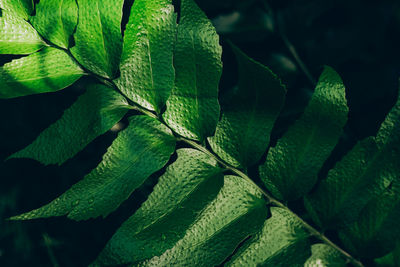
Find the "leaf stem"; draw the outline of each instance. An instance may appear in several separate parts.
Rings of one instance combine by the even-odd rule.
[[[213,158],[222,166],[227,170],[232,172],[255,186],[265,197],[270,205],[273,205],[284,209],[293,214],[304,226],[308,230],[310,234],[338,251],[351,263],[355,266],[364,267],[363,264],[333,242],[327,237],[309,224],[299,216],[291,210],[283,203],[276,199],[264,190],[251,179],[247,174],[225,162],[204,146],[192,140],[179,136],[178,136],[176,141],[181,141],[198,150],[199,150]],[[131,101],[118,87],[113,80],[96,74],[87,69],[81,65],[68,49],[65,49],[49,42],[42,37],[45,40],[47,45],[64,51],[89,75],[96,77],[99,81],[108,86],[111,87],[125,97],[130,105],[130,109],[135,110],[143,114],[158,120],[169,128],[170,128],[163,120],[161,117],[151,111],[144,108]],[[295,58],[311,82],[315,85],[315,82],[310,73],[299,57],[295,49],[287,39],[285,35],[281,33],[283,39],[288,48]]]

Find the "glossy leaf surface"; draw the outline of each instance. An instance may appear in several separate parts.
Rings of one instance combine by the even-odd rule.
[[[64,51],[53,48],[46,48],[38,52],[22,58],[14,60],[0,68],[0,84],[2,85],[0,89],[0,98],[11,98],[41,93],[54,92],[65,88],[72,84],[81,77],[85,73],[80,68]]]
[[[197,140],[203,140],[207,137],[213,135],[217,123],[219,118],[218,87],[222,69],[221,55],[222,50],[219,44],[219,38],[214,27],[203,12],[199,8],[193,0],[183,0],[181,3],[181,15],[178,28],[177,41],[174,53],[174,65],[176,72],[175,86],[167,103],[167,111],[162,115],[167,124],[176,132],[185,137]]]
[[[166,169],[166,173],[162,176],[151,194],[138,211],[122,225],[114,235],[98,258],[96,265],[114,266],[141,261],[152,257],[161,255],[164,251],[174,246],[176,242],[184,236],[188,227],[195,221],[196,217],[216,196],[223,184],[222,168],[217,167],[217,162],[204,153],[191,149],[178,149],[178,159]]]
[[[168,162],[169,158],[175,149],[175,139],[171,134],[169,129],[154,119],[143,116],[134,116],[129,119],[130,124],[124,131],[120,132],[117,138],[109,148],[102,161],[96,168],[87,175],[81,181],[74,185],[66,192],[50,203],[36,210],[12,218],[22,220],[67,215],[69,219],[79,220],[83,220],[100,216],[106,216],[117,208],[124,201],[130,196],[133,191],[137,188],[153,173],[160,169]]]
[[[118,93],[111,88],[98,84],[92,84],[87,90],[70,108],[66,110],[60,119],[42,132],[34,142],[22,150],[12,155],[10,158],[32,158],[46,165],[53,164],[63,164],[67,159],[71,158],[97,137],[112,128],[127,113],[129,106],[125,99]]]
[[[275,121],[284,103],[286,91],[284,87],[276,76],[271,70],[259,63],[249,58],[241,51],[237,47],[233,47],[239,66],[239,83],[238,87],[232,94],[223,98],[222,111],[222,117],[217,126],[216,132],[214,136],[208,139],[213,150],[225,161],[236,167],[246,168],[257,163],[266,150],[269,143],[270,134]]]
[[[173,52],[176,36],[176,15],[170,0],[136,0],[132,7],[129,21],[124,34],[123,50],[120,67],[122,76],[115,81],[122,92],[134,102],[148,109],[160,112],[168,98],[174,84]]]
[[[300,119],[295,122],[278,142],[275,147],[271,147],[267,155],[266,161],[260,168],[260,175],[262,180],[270,192],[279,199],[290,200],[295,200],[303,196],[310,191],[316,182],[318,173],[324,163],[337,143],[342,133],[342,129],[347,120],[348,109],[345,94],[345,89],[341,79],[333,69],[326,67],[321,76],[314,93],[309,103]]]

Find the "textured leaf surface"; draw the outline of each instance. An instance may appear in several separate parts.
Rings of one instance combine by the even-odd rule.
[[[196,217],[203,208],[215,198],[223,184],[222,170],[217,167],[217,162],[204,153],[191,149],[181,149],[177,151],[178,159],[167,168],[166,172],[160,179],[154,190],[144,204],[132,217],[127,220],[111,239],[104,250],[100,255],[95,265],[102,265],[113,266],[136,262],[160,255],[168,249],[174,246],[176,242],[184,236],[188,227],[195,221]]]
[[[2,14],[0,17],[0,54],[29,54],[37,51],[41,49],[45,44],[40,37],[34,28],[27,22],[21,18],[17,17],[14,13],[8,11],[2,10]]]
[[[29,17],[33,12],[34,7],[33,0],[0,0],[0,7],[1,9],[9,11],[22,18],[23,19],[28,20]]]
[[[257,163],[266,150],[269,143],[270,134],[275,121],[284,103],[286,91],[278,78],[268,68],[246,56],[242,51],[235,47],[233,47],[239,66],[239,86],[230,97],[224,98],[224,102],[222,105],[222,117],[217,126],[216,132],[214,136],[208,139],[213,150],[224,160],[234,166],[246,168]]]
[[[381,194],[390,183],[399,180],[399,153],[398,148],[400,144],[400,99],[392,109],[383,123],[376,137],[370,137],[358,143],[339,163],[328,173],[328,177],[320,183],[316,190],[309,196],[305,198],[305,204],[308,211],[316,223],[320,226],[326,228],[332,228],[338,225],[343,225],[350,224],[356,220],[358,215],[363,208],[373,197]]]
[[[278,141],[277,145],[269,150],[265,164],[260,167],[260,174],[261,178],[270,192],[277,198],[287,200],[294,200],[300,198],[310,190],[317,180],[317,174],[337,143],[347,120],[348,109],[345,94],[345,89],[341,79],[335,71],[329,67],[325,67],[314,93],[304,113],[296,123],[291,126],[284,136]]]
[[[46,165],[51,164],[58,164],[60,165],[80,151],[87,145],[97,137],[110,129],[127,113],[129,106],[124,97],[111,88],[98,84],[94,84],[89,86],[88,90],[66,111],[60,119],[48,128],[43,131],[35,141],[24,149],[12,155],[10,158],[32,158]]]
[[[319,243],[321,244],[314,244],[311,249],[312,251],[312,256],[305,262],[304,267],[344,267],[346,266],[346,262],[342,255],[338,251],[331,247],[327,245],[323,244]]]
[[[37,31],[46,39],[63,48],[68,48],[70,37],[74,31],[78,21],[78,7],[75,0],[41,0],[36,7],[36,15],[31,18],[30,21]]]
[[[115,78],[120,60],[122,45],[121,23],[122,17],[123,0],[109,0],[105,1],[99,0],[78,0],[79,12],[79,21],[74,35],[75,41],[75,46],[70,49],[74,56],[84,67],[98,75],[109,78]]]
[[[233,176],[226,176],[224,185],[218,195],[199,216],[194,224],[187,229],[184,237],[176,243],[174,247],[166,251],[163,255],[155,257],[150,260],[143,263],[139,266],[199,266],[214,266],[219,264],[232,253],[237,245],[248,236],[253,233],[261,226],[268,214],[268,210],[259,190],[252,185],[241,178]]]
[[[173,53],[173,49],[176,37],[176,14],[170,0],[136,0],[132,7],[129,21],[126,27],[124,38],[123,50],[120,67],[121,71],[121,77],[116,81],[120,90],[134,102],[148,109],[159,112],[165,104],[174,84]]]
[[[381,257],[388,253],[395,248],[397,240],[400,238],[400,177],[400,155],[392,155],[397,158],[397,177],[389,176],[386,178],[390,179],[394,178],[396,181],[386,181],[387,187],[383,193],[372,198],[362,210],[357,220],[352,225],[347,225],[339,231],[339,236],[351,252],[366,258],[372,258]]]
[[[167,111],[162,115],[167,124],[176,132],[185,137],[197,140],[202,140],[207,137],[213,135],[219,118],[218,89],[219,81],[222,70],[221,56],[222,50],[219,44],[219,38],[214,27],[203,12],[199,8],[193,0],[183,0],[181,6],[181,16],[178,28],[177,41],[174,54],[174,64],[176,72],[176,81],[170,97],[167,102]]]
[[[227,266],[302,266],[310,254],[309,234],[303,227],[301,222],[288,211],[281,208],[273,207],[271,209],[272,217],[267,220],[261,230],[243,245],[227,264]]]
[[[58,91],[70,85],[80,78],[84,73],[68,55],[64,51],[52,48],[46,48],[38,52],[23,58],[18,59],[6,64],[0,68],[0,98],[11,98],[35,94]]]
[[[169,129],[156,120],[149,117],[141,116],[135,116],[130,118],[128,128],[121,132],[105,154],[101,163],[90,173],[84,177],[81,181],[74,185],[65,193],[50,203],[36,210],[15,217],[12,219],[22,220],[47,217],[68,215],[69,218],[76,220],[82,220],[97,217],[101,215],[104,217],[117,208],[137,188],[153,173],[160,169],[168,162],[169,158],[175,149],[175,139]]]

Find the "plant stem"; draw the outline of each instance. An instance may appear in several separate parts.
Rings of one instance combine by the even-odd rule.
[[[210,151],[204,146],[192,140],[177,135],[177,140],[185,143],[194,148],[203,152],[213,158],[222,166],[227,170],[232,172],[255,186],[266,198],[269,204],[282,208],[293,214],[304,226],[308,230],[310,234],[338,251],[352,264],[359,267],[364,267],[363,264],[333,242],[327,237],[309,224],[294,212],[288,208],[285,204],[276,199],[264,190],[251,179],[247,174],[225,162],[212,152]],[[108,86],[111,87],[125,97],[130,105],[130,109],[135,110],[143,114],[158,120],[166,126],[170,128],[163,120],[162,117],[132,102],[118,87],[113,80],[96,74],[82,66],[69,50],[57,46],[48,42],[46,43],[50,46],[65,51],[76,63],[79,66],[89,75],[96,77],[99,81]],[[296,51],[284,35],[283,34],[284,41],[295,58],[312,83],[316,84],[310,73],[298,56]]]

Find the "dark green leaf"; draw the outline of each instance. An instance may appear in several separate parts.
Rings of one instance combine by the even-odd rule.
[[[176,72],[175,86],[172,91],[171,95],[167,102],[167,111],[162,115],[167,124],[176,132],[185,137],[197,140],[202,140],[209,136],[213,135],[219,118],[218,89],[218,85],[222,70],[221,54],[222,50],[219,44],[219,38],[214,27],[203,12],[199,8],[193,0],[181,0],[181,16],[178,28],[177,41],[174,53],[174,65]]]
[[[50,203],[33,211],[11,218],[17,220],[25,220],[29,219],[68,215],[69,218],[76,220],[83,220],[97,217],[101,215],[104,217],[113,211],[124,201],[130,196],[133,191],[137,188],[153,173],[160,169],[168,162],[169,158],[175,149],[175,139],[169,129],[156,120],[152,118],[144,116],[135,116],[130,118],[130,125],[123,131],[122,131],[103,157],[103,161],[90,173],[84,177],[81,181],[74,185],[65,193]]]
[[[80,68],[64,51],[53,48],[47,48],[23,58],[18,59],[6,64],[0,68],[0,83],[2,87],[0,89],[0,98],[11,98],[35,94],[58,91],[72,84],[81,77],[85,73]]]
[[[173,53],[173,49],[176,37],[176,15],[170,0],[136,0],[132,7],[130,18],[125,30],[123,50],[120,67],[121,71],[121,77],[116,81],[121,91],[133,101],[148,109],[160,112],[166,101],[174,85]]]
[[[291,126],[284,136],[278,141],[277,145],[269,150],[265,164],[261,166],[260,171],[261,178],[270,192],[278,199],[293,200],[300,198],[310,190],[316,182],[318,173],[324,163],[337,143],[347,120],[348,109],[345,94],[345,90],[342,81],[336,72],[329,67],[325,67],[314,93],[304,113],[296,123]]]
[[[227,266],[302,266],[310,254],[309,234],[303,227],[302,222],[290,212],[281,208],[272,207],[271,210],[272,217],[267,220],[261,230],[243,245],[227,264]]]
[[[344,267],[346,266],[346,262],[341,253],[332,247],[325,244],[320,243],[318,244],[314,244],[311,248],[312,252],[312,256],[305,262],[304,267]]]
[[[168,249],[174,246],[176,242],[184,236],[188,227],[195,221],[196,217],[206,205],[212,201],[216,196],[223,184],[222,170],[217,167],[217,162],[204,153],[191,149],[181,149],[177,151],[178,159],[167,168],[166,172],[161,178],[147,200],[137,212],[123,224],[109,242],[94,265],[115,266],[144,260],[161,254]]]
[[[41,49],[45,44],[36,31],[30,24],[21,18],[17,17],[16,15],[11,12],[2,9],[2,16],[0,16],[0,54],[29,54],[37,51]]]
[[[219,264],[231,254],[239,243],[254,232],[260,227],[267,216],[268,210],[265,202],[259,190],[243,179],[235,176],[226,176],[223,187],[216,198],[209,204],[196,220],[185,232],[185,236],[177,242],[174,246],[159,257],[155,257],[150,260],[143,263],[139,266],[199,266],[214,266]]]
[[[70,37],[74,31],[78,21],[78,7],[75,0],[41,0],[36,8],[36,15],[31,18],[31,23],[42,36],[56,45],[63,48],[68,48]]]
[[[225,98],[222,107],[222,117],[217,126],[216,132],[214,136],[208,139],[213,150],[224,160],[234,166],[246,168],[257,163],[266,150],[269,143],[270,134],[275,121],[284,103],[286,91],[280,81],[271,70],[248,57],[236,47],[233,47],[239,66],[239,86],[232,96]]]
[[[28,20],[29,16],[33,13],[34,5],[33,0],[0,0],[0,7],[1,9],[9,11],[22,18],[23,19]]]
[[[376,267],[396,267],[400,266],[400,242],[397,242],[396,248],[390,253],[386,255],[385,256],[374,260]]]
[[[121,23],[122,17],[123,0],[78,0],[79,12],[79,21],[74,35],[75,41],[75,46],[71,48],[71,52],[84,67],[98,75],[109,78],[115,78],[120,60],[122,45]]]
[[[60,165],[80,151],[98,136],[104,133],[114,126],[126,113],[129,108],[125,98],[111,88],[98,84],[92,84],[88,89],[70,108],[66,110],[61,119],[42,132],[36,140],[30,145],[24,149],[12,155],[10,158],[32,158],[46,165],[51,164],[58,164]]]
[[[395,106],[384,121],[376,137],[370,137],[358,143],[333,169],[329,171],[327,178],[321,182],[315,191],[309,196],[305,197],[305,204],[308,211],[316,223],[322,227],[327,228],[335,228],[338,224],[345,225],[350,224],[356,220],[358,215],[365,205],[375,196],[381,195],[387,185],[399,179],[399,170],[397,166],[400,166],[398,148],[400,144],[400,98]]]

